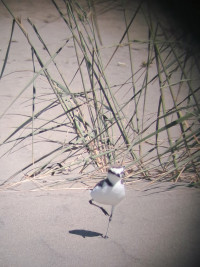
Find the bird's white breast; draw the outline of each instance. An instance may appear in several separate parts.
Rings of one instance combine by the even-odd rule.
[[[91,191],[91,195],[92,199],[98,202],[106,205],[110,205],[114,206],[118,204],[125,196],[125,190],[124,186],[121,182],[121,180],[120,180],[112,186],[110,186],[106,183],[104,183],[102,187],[98,186],[98,185]]]

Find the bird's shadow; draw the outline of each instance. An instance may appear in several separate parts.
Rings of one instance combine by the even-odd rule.
[[[99,236],[102,237],[104,236],[100,233],[92,231],[80,229],[76,229],[74,230],[70,230],[69,233],[72,234],[82,236],[83,238],[88,237],[95,237]]]

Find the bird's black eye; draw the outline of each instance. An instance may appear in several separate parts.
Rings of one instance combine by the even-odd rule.
[[[115,174],[112,170],[110,170],[109,168],[108,173]]]
[[[116,173],[110,169],[109,168],[108,173],[110,173],[119,177],[120,177],[120,174],[118,173]]]
[[[109,168],[108,173],[110,173],[117,176],[117,177],[122,178],[126,175],[125,174],[124,171],[120,173],[116,173],[110,169]]]

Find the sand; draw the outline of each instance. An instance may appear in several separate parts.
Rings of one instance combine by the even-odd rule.
[[[74,191],[70,190],[29,192],[18,192],[12,191],[0,192],[0,266],[16,267],[35,266],[55,266],[59,267],[70,266],[124,266],[145,267],[196,266],[199,259],[199,250],[200,224],[199,210],[200,198],[199,189],[189,188],[184,183],[160,183],[150,186],[148,182],[137,182],[132,188],[126,187],[126,198],[116,208],[110,227],[108,240],[101,237],[105,234],[108,218],[101,211],[88,203],[89,195],[89,190]]]

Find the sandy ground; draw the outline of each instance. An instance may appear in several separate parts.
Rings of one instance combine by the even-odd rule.
[[[194,266],[199,261],[200,221],[199,213],[200,195],[198,189],[188,188],[186,184],[178,184],[166,183],[150,185],[146,182],[138,182],[131,187],[127,187],[126,199],[116,208],[110,228],[108,240],[101,237],[105,234],[108,218],[101,213],[102,212],[89,204],[89,190],[81,190],[29,191],[30,188],[20,188],[0,191],[0,267],[36,267],[50,266],[54,267],[75,266],[111,266],[122,267],[126,266],[143,267],[153,267]],[[50,1],[10,1],[5,1],[17,17],[21,17],[23,25],[30,31],[26,18],[30,17],[37,26],[52,52],[58,48],[69,34],[62,20]],[[0,112],[2,113],[20,91],[32,77],[32,66],[30,48],[17,26],[14,34],[12,47],[7,66],[0,84]],[[120,20],[121,12],[117,9],[109,15],[104,11],[99,22],[103,43],[107,47],[119,42],[119,37],[123,34],[124,28]],[[21,149],[7,155],[0,159],[0,183],[4,182],[8,177],[31,161],[31,146],[26,146]],[[114,85],[130,76],[128,65],[128,53],[125,48],[121,48],[120,52],[114,59],[108,70],[108,75]],[[2,66],[11,30],[12,19],[0,1],[0,61]],[[70,80],[77,68],[75,55],[70,44],[65,51],[67,56],[58,57],[58,61],[63,70],[63,74]],[[0,136],[2,142],[24,118],[10,115],[4,117],[0,122]],[[10,114],[23,113],[31,115],[31,105],[24,102],[33,95],[31,90],[25,92],[20,100],[9,110]],[[145,34],[146,27],[144,21],[139,18],[134,26],[134,38],[145,39]],[[145,58],[146,48],[142,47],[139,52],[136,46],[134,56],[139,67]],[[50,148],[40,143],[36,151],[39,157]],[[42,55],[43,49],[32,33],[31,39]],[[48,85],[40,81],[37,85],[45,90]],[[73,88],[79,91],[79,80],[72,84]],[[104,50],[104,58],[108,58],[112,51]],[[153,100],[157,100],[159,96],[154,92]],[[7,150],[1,146],[1,155]],[[44,62],[49,58],[44,56]],[[153,108],[150,101],[149,108]]]
[[[132,189],[128,187],[125,200],[116,208],[110,227],[109,238],[105,239],[100,235],[105,234],[108,218],[98,209],[89,204],[89,191],[82,190],[74,191],[70,190],[64,191],[22,192],[8,191],[0,193],[0,266],[4,267],[47,266],[55,266],[59,267],[70,266],[124,266],[145,267],[198,266],[199,256],[200,219],[199,214],[200,197],[199,189],[189,188],[183,184],[161,183],[150,186],[148,182],[137,182]]]

